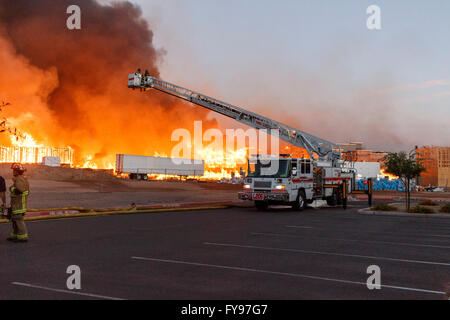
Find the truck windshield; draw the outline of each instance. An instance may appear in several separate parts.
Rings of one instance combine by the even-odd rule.
[[[249,160],[248,177],[253,177],[276,178],[287,178],[289,174],[289,160],[283,160],[272,160],[268,161],[260,160]]]

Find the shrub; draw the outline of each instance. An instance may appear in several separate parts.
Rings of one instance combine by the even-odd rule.
[[[422,200],[419,205],[424,206],[437,206],[438,204],[429,199],[425,199],[427,200]]]
[[[371,210],[376,211],[397,211],[397,207],[391,205],[385,204],[378,204],[371,208]]]
[[[444,205],[443,205],[440,210],[441,213],[450,213],[450,204],[448,203]]]
[[[419,205],[412,208],[407,212],[412,213],[420,213],[429,214],[434,213],[434,210],[431,208]]]

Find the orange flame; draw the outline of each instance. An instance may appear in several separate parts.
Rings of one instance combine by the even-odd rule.
[[[199,177],[187,177],[187,179],[210,180],[232,179],[234,177],[239,178],[241,177],[240,172],[242,167],[245,167],[247,159],[247,149],[243,148],[238,150],[225,152],[222,150],[213,150],[212,148],[206,147],[198,152],[199,156],[205,163],[205,170],[203,176]],[[179,176],[159,174],[155,175],[150,175],[149,178],[156,180],[162,180],[179,179]],[[168,157],[165,153],[154,152],[154,157]]]
[[[69,146],[65,148],[57,148],[46,146],[36,141],[29,133],[22,133],[19,135],[11,134],[9,135],[11,146],[0,146],[0,163],[8,163],[17,162],[29,164],[38,163],[42,163],[44,157],[55,156],[59,157],[62,164],[72,165],[73,161],[73,149]]]
[[[388,178],[390,181],[399,179],[399,177],[389,173],[385,172],[385,169],[381,169],[380,171],[380,175],[382,175]]]

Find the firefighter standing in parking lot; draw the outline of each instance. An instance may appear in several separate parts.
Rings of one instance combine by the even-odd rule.
[[[29,194],[29,183],[23,173],[27,170],[20,164],[16,163],[12,165],[13,173],[13,184],[10,188],[11,205],[9,214],[11,221],[13,229],[10,236],[7,240],[15,242],[28,242],[28,234],[26,226],[24,220],[24,216],[27,210],[27,198]]]

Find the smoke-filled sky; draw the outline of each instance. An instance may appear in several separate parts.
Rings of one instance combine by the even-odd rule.
[[[143,8],[144,14],[154,31],[156,46],[165,48],[166,52],[160,71],[165,79],[203,90],[224,100],[279,119],[299,128],[336,142],[364,141],[366,146],[379,150],[410,150],[416,145],[450,145],[450,2],[445,0],[416,1],[406,0],[389,1],[385,0],[375,1],[349,0],[344,1],[324,0],[313,1],[301,0],[230,0],[226,1],[212,0],[136,0]],[[369,31],[366,26],[366,8],[374,3],[381,7],[382,29],[378,31]],[[234,126],[233,122],[220,121],[225,124]]]
[[[170,96],[156,93],[149,95],[127,89],[127,76],[143,64],[154,76],[159,76],[159,62],[164,53],[153,46],[153,33],[138,7],[126,2],[118,2],[110,6],[99,5],[95,0],[35,0],[0,0],[0,101],[8,101],[12,105],[4,109],[1,115],[9,120],[22,131],[29,133],[39,142],[51,146],[63,147],[68,145],[75,149],[76,163],[82,163],[92,156],[102,168],[114,163],[116,153],[151,154],[157,152],[170,154],[172,131],[183,126],[191,128],[194,120],[204,120],[204,127],[216,127],[216,120],[206,120],[207,110],[195,108]],[[66,27],[67,9],[72,3],[81,7],[81,30],[70,30]]]
[[[377,150],[408,150],[417,145],[450,145],[450,62],[448,38],[450,27],[450,1],[377,1],[381,8],[382,30],[370,32],[366,27],[368,1],[339,1],[197,0],[193,1],[171,0],[98,1],[92,0],[0,0],[0,100],[13,103],[0,114],[13,120],[20,128],[32,134],[38,141],[49,145],[74,147],[79,161],[90,156],[111,163],[116,153],[151,154],[155,152],[168,153],[173,145],[170,140],[171,133],[178,128],[192,129],[194,120],[204,120],[204,127],[216,127],[215,115],[166,95],[133,92],[126,88],[127,75],[139,67],[148,68],[153,75],[276,119],[334,142],[363,141],[367,147]],[[80,5],[82,12],[82,29],[74,31],[66,29],[66,8],[73,4]],[[240,127],[236,122],[217,116],[220,127]]]

